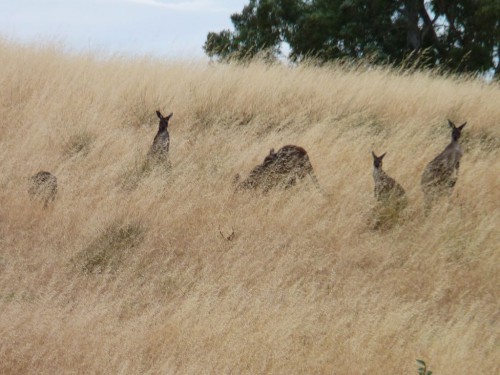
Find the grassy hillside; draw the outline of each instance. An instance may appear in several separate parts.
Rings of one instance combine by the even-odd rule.
[[[417,374],[416,358],[426,360],[434,374],[494,374],[500,371],[500,86],[472,79],[435,76],[429,73],[404,74],[386,69],[335,67],[231,66],[206,65],[196,62],[112,59],[68,55],[51,48],[23,47],[0,41],[0,374],[104,373],[179,374]],[[308,180],[291,189],[264,194],[233,194],[232,178],[237,172],[245,176],[270,150],[292,143],[305,147],[327,197],[320,195]],[[425,165],[449,143],[450,134],[446,119],[468,123],[461,140],[465,151],[457,186],[450,200],[444,200],[425,218],[419,180]],[[371,230],[369,221],[374,206],[371,151],[387,152],[383,168],[405,188],[410,202],[400,224],[385,230]],[[155,109],[174,113],[170,126],[172,172],[141,168],[158,126]],[[59,195],[47,210],[27,196],[28,176],[45,169],[58,177]],[[224,239],[220,231],[227,237],[234,229],[234,240]]]

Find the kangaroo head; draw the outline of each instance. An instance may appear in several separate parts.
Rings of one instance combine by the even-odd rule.
[[[377,156],[372,150],[372,154],[374,162],[374,166],[377,170],[378,169],[382,167],[382,160],[386,154],[387,153],[385,153],[380,156]]]
[[[468,122],[466,122],[461,125],[457,127],[455,125],[452,121],[448,119],[448,122],[451,129],[452,127],[452,140],[456,141],[460,138],[462,129],[464,128],[467,123]]]
[[[264,164],[271,162],[276,158],[276,154],[274,148],[271,148],[269,154],[265,157],[264,162]]]
[[[169,120],[173,115],[173,113],[170,113],[168,116],[164,117],[158,109],[156,112],[156,113],[159,119],[160,119],[159,126],[159,131],[163,131],[167,130],[168,126]]]

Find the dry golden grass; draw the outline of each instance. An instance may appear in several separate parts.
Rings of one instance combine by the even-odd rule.
[[[328,67],[224,66],[178,61],[134,60],[67,55],[54,48],[21,47],[2,41],[0,53],[0,374],[54,374],[58,373],[225,374],[417,374],[416,358],[426,360],[434,374],[498,374],[500,370],[500,86],[465,78],[435,76],[430,73],[403,74],[386,69]],[[292,143],[306,148],[327,197],[320,195],[308,180],[291,189],[263,194],[233,194],[232,177],[239,171],[244,177],[271,149]],[[424,166],[450,142],[446,119],[469,122],[464,132],[461,174],[451,200],[442,202],[425,219],[419,182]],[[384,169],[406,188],[410,203],[400,224],[386,230],[372,231],[367,224],[374,205],[371,150],[386,154]],[[157,129],[156,109],[175,112],[170,124],[172,171],[144,173],[141,166]],[[27,197],[27,178],[41,169],[56,174],[60,188],[55,202],[46,210]],[[229,242],[220,235],[219,228],[227,235],[234,229],[235,238]]]

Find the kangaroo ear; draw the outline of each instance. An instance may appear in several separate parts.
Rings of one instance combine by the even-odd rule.
[[[451,128],[454,129],[456,128],[455,124],[450,120],[448,118],[448,123]]]
[[[375,153],[374,153],[372,149],[372,153],[371,151],[372,155],[372,157],[375,159],[377,159],[377,157]]]
[[[383,153],[379,158],[381,161],[383,159],[386,154],[387,153]]]
[[[173,113],[170,113],[169,115],[165,117],[168,121],[173,115]]]
[[[157,110],[156,113],[159,119],[162,119],[163,117],[159,110]]]
[[[461,130],[464,128],[467,123],[466,121],[465,123],[461,124],[463,125],[460,125],[458,129]]]

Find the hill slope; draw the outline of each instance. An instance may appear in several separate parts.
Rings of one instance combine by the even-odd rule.
[[[480,373],[499,373],[500,341],[500,231],[500,86],[469,79],[335,66],[290,68],[255,63],[249,66],[216,66],[193,63],[67,55],[51,48],[28,48],[0,42],[0,366],[0,374],[105,373],[275,373],[396,374],[417,372],[416,358],[427,360],[435,374]],[[292,189],[264,194],[233,194],[232,178],[237,172],[245,176],[270,150],[294,143],[306,148],[327,198],[319,194],[307,179]],[[449,143],[448,117],[458,123],[468,121],[462,142],[465,152],[456,189],[449,202],[443,201],[425,218],[419,180],[425,165]],[[368,223],[374,205],[371,150],[387,152],[383,168],[405,188],[410,201],[401,223],[385,230],[373,231]],[[145,171],[141,166],[158,127],[155,109],[175,113],[170,123],[172,171]],[[45,169],[57,175],[60,190],[54,204],[45,210],[26,194],[29,175]]]

